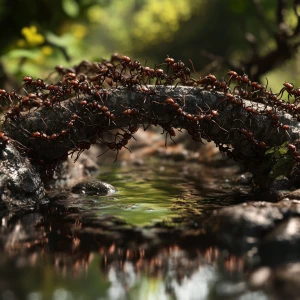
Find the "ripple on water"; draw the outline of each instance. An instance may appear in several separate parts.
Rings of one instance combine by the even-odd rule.
[[[44,210],[17,216],[4,215],[0,229],[0,298],[7,299],[107,299],[111,300],[144,299],[188,300],[201,299],[228,299],[238,293],[247,293],[245,284],[240,284],[243,280],[243,259],[229,254],[214,246],[201,231],[201,224],[197,227],[184,227],[185,221],[195,218],[218,207],[241,201],[239,188],[232,179],[236,169],[210,169],[204,166],[163,162],[159,161],[146,166],[121,166],[117,164],[101,167],[100,179],[113,185],[118,191],[114,194],[104,196],[68,193],[64,196],[62,191],[56,191],[56,195]],[[227,290],[228,285],[233,292]]]
[[[116,217],[121,218],[129,224],[141,226],[162,221],[171,223],[174,218],[182,218],[188,215],[199,215],[217,208],[218,207],[242,201],[240,197],[241,193],[234,189],[235,183],[232,178],[232,172],[236,172],[236,168],[219,169],[217,173],[204,170],[204,167],[200,170],[192,166],[187,171],[187,165],[178,163],[174,164],[167,163],[163,169],[160,162],[155,162],[150,165],[137,167],[131,166],[110,165],[101,167],[101,173],[99,177],[103,181],[110,183],[118,191],[114,194],[106,196],[89,196],[81,195],[78,200],[82,209],[92,212],[100,217],[104,215],[110,215]],[[230,171],[231,177],[227,178]]]

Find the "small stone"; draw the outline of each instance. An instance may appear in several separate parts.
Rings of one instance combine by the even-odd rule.
[[[145,160],[138,158],[134,160],[133,163],[134,166],[140,166],[144,165],[144,161]]]
[[[272,273],[270,268],[268,267],[262,267],[258,269],[251,274],[249,281],[250,286],[254,288],[261,288],[269,279]]]
[[[300,189],[296,189],[298,190],[295,190],[285,195],[284,194],[284,198],[294,199],[296,200],[300,200]]]
[[[112,194],[116,192],[116,189],[111,185],[101,181],[94,180],[90,181],[84,182],[79,183],[72,188],[70,192],[77,194],[81,194],[94,195],[103,196]]]
[[[243,185],[250,185],[252,183],[253,175],[252,173],[248,172],[245,173],[240,175],[237,179],[237,183]]]

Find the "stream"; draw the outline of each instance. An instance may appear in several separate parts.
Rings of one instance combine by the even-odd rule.
[[[48,299],[61,300],[107,299],[111,300],[136,299],[154,300],[238,299],[272,299],[262,290],[251,290],[247,284],[247,268],[242,255],[223,249],[207,234],[201,224],[203,218],[214,215],[217,209],[251,200],[250,187],[239,180],[240,172],[238,167],[229,162],[202,164],[150,159],[141,165],[127,164],[123,165],[119,163],[102,165],[97,178],[114,186],[118,192],[107,196],[80,194],[72,194],[70,190],[56,189],[48,191],[50,203],[28,212],[0,212],[0,299],[7,300],[21,299],[32,300]]]

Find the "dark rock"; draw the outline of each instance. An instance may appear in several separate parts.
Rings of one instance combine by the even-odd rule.
[[[295,300],[299,300],[300,290],[300,263],[295,263],[293,264],[287,264],[278,266],[274,268],[262,267],[252,272],[249,277],[249,284],[251,288],[256,289],[264,289],[271,298],[269,299],[280,300],[284,299]],[[252,299],[258,299],[256,298],[249,298]]]
[[[227,247],[236,251],[241,251],[243,252],[249,250],[258,239],[266,232],[275,227],[275,223],[283,219],[283,214],[278,207],[270,205],[270,203],[262,202],[257,202],[253,203],[247,203],[229,207],[219,210],[213,220],[210,221],[214,223],[212,228],[217,240]]]
[[[300,189],[296,189],[298,190],[295,190],[286,194],[281,198],[284,198],[293,199],[300,200]]]
[[[237,183],[243,185],[248,185],[252,183],[253,178],[253,174],[249,172],[247,172],[245,173],[240,175],[237,179]]]
[[[38,173],[27,158],[23,157],[12,145],[8,145],[0,151],[0,201],[6,208],[18,208],[29,209],[45,200],[44,186]]]
[[[278,225],[265,236],[260,247],[259,253],[262,263],[270,265],[275,265],[282,264],[295,261],[299,261],[300,257],[300,217],[291,217]]]
[[[300,216],[300,201],[295,201],[283,200],[277,203],[263,202],[250,202],[233,206],[220,209],[214,216],[210,217],[208,223],[210,227],[208,231],[212,233],[219,242],[225,246],[236,251],[240,251],[244,252],[250,249],[255,244],[261,241],[265,234],[270,232],[281,222],[291,217]]]
[[[82,182],[76,185],[71,189],[72,193],[78,194],[97,195],[102,196],[111,194],[116,192],[116,189],[111,185],[102,181],[92,180],[93,181]]]
[[[263,195],[265,198],[265,200],[275,202],[279,200],[277,199],[280,199],[290,191],[291,187],[292,187],[291,182],[287,177],[282,177],[284,178],[273,180],[266,180],[265,183],[261,184],[264,188]]]
[[[270,265],[288,262],[295,261],[300,259],[300,201],[296,200],[283,200],[277,203],[261,202],[252,202],[224,208],[217,211],[215,215],[210,217],[206,226],[208,228],[207,232],[216,240],[218,244],[234,252],[243,254],[247,253],[252,265],[258,263],[265,265]]]

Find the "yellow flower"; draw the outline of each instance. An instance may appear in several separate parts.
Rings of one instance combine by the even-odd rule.
[[[21,32],[25,38],[27,42],[30,46],[36,46],[44,43],[45,39],[44,39],[43,35],[42,35],[37,32],[37,27],[35,26],[29,26],[31,27],[26,27],[22,28]]]
[[[87,27],[83,25],[79,24],[73,24],[71,27],[71,29],[73,32],[74,37],[80,40],[86,36],[87,34]]]
[[[106,17],[107,13],[103,9],[98,6],[100,5],[95,5],[91,7],[90,7],[87,12],[87,16],[90,22],[99,23],[103,23],[103,20],[107,19]]]
[[[53,51],[52,47],[51,47],[47,45],[42,47],[41,46],[41,51],[43,55],[48,56],[50,56],[53,52]]]

